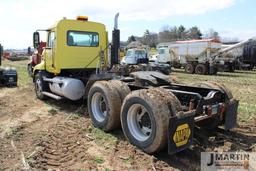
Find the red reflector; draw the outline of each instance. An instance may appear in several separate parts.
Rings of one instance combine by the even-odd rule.
[[[220,113],[223,114],[224,114],[225,110],[225,104],[223,102],[220,106]]]
[[[207,106],[207,114],[208,116],[212,115],[212,107],[211,106]]]

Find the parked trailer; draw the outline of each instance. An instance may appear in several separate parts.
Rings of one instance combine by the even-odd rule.
[[[220,125],[224,125],[226,129],[230,129],[236,126],[238,102],[226,87],[218,83],[206,82],[193,86],[175,84],[169,80],[169,76],[153,71],[148,71],[132,72],[129,76],[125,76],[120,73],[111,71],[117,65],[119,65],[119,61],[120,31],[117,27],[117,19],[118,15],[115,16],[115,25],[112,36],[110,63],[108,65],[108,43],[106,27],[102,24],[88,21],[88,18],[79,16],[76,20],[62,19],[54,26],[45,30],[49,38],[43,54],[46,57],[42,59],[41,63],[35,66],[33,72],[33,79],[35,86],[35,92],[38,98],[42,100],[49,97],[58,100],[65,98],[75,101],[82,98],[87,99],[87,106],[90,117],[94,126],[108,132],[120,127],[121,126],[125,136],[129,142],[148,153],[154,153],[164,149],[168,144],[168,150],[169,154],[173,154],[189,147],[193,140],[194,125],[196,125],[206,129],[215,128]],[[39,37],[39,32],[33,33],[34,47],[37,48],[40,42]]]
[[[254,38],[253,38],[246,40],[240,42],[230,46],[222,49],[217,52],[217,53],[212,56],[212,59],[216,61],[226,60],[231,57],[230,56],[233,52],[233,62],[228,66],[232,67],[233,70],[237,64],[241,66],[246,66],[246,64],[247,63],[243,63],[239,58],[237,58],[240,54],[241,56],[241,52],[243,53],[242,56],[247,55],[248,55],[248,49],[251,55],[251,52],[255,51],[254,50],[252,45],[254,44],[249,45],[250,48],[248,48],[248,45],[250,42],[253,42],[253,40],[256,40],[255,36]],[[245,48],[245,47],[247,47],[246,51]],[[248,66],[250,67],[250,65],[247,65]],[[250,56],[251,57],[253,57],[254,56]],[[252,60],[251,58],[250,62]],[[246,62],[246,60],[243,61]],[[245,51],[245,55],[244,53]]]
[[[218,70],[233,72],[237,64],[242,65],[246,65],[248,62],[248,58],[250,58],[249,61],[251,61],[249,67],[253,68],[255,64],[254,61],[256,60],[254,59],[255,47],[253,41],[256,38],[252,38],[238,43],[233,45],[227,46],[223,48],[223,45],[218,41],[214,39],[195,40],[187,41],[180,41],[168,43],[160,43],[158,46],[159,55],[158,56],[158,62],[167,62],[171,63],[175,67],[179,67],[184,66],[186,73],[209,74],[216,74]],[[243,53],[241,58],[237,57],[241,55],[241,51]]]
[[[186,72],[192,74],[192,73],[201,74],[215,74],[217,71],[217,65],[221,64],[220,63],[220,62],[213,61],[211,60],[211,56],[217,52],[221,47],[221,43],[217,40],[213,39],[205,39],[201,40],[179,41],[167,43],[162,43],[158,44],[158,51],[159,53],[158,58],[158,62],[163,63],[170,63],[174,67],[184,67]]]
[[[252,70],[256,65],[256,39],[254,40],[252,40],[245,44],[243,50],[243,54],[241,58],[238,58],[239,62],[242,62],[244,64],[249,65],[248,68],[248,69]],[[238,65],[237,67],[240,69],[241,67]]]
[[[226,55],[229,56],[233,57],[235,60],[235,61],[234,65],[235,69],[241,70],[243,69],[247,70],[251,70],[255,67],[256,63],[256,39],[250,39],[244,42],[245,43],[240,44],[240,46],[233,49],[229,51],[228,51]],[[235,45],[222,45],[226,48],[234,46]]]

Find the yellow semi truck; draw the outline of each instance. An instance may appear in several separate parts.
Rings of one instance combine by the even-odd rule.
[[[62,19],[57,24],[50,28],[44,30],[47,34],[47,44],[42,55],[43,57],[41,63],[35,66],[33,72],[33,78],[36,94],[39,99],[44,99],[49,97],[58,100],[65,98],[72,100],[86,99],[89,114],[94,126],[106,131],[111,131],[121,126],[124,133],[129,142],[133,144],[149,154],[162,150],[167,144],[169,155],[183,150],[191,145],[195,125],[205,128],[214,128],[220,125],[224,125],[226,129],[232,129],[236,124],[238,102],[224,85],[217,83],[205,82],[196,86],[191,86],[175,84],[170,81],[169,77],[158,72],[150,71],[144,71],[132,72],[127,76],[123,75],[122,68],[116,72],[113,68],[119,65],[120,30],[119,31],[117,21],[118,15],[115,16],[115,25],[112,35],[112,41],[111,45],[108,44],[108,33],[104,24],[88,21],[88,18],[80,16],[76,20]],[[37,30],[33,35],[34,48],[38,48],[40,41],[40,36],[39,32],[43,30]],[[111,54],[108,58],[108,52],[109,46],[111,46]]]

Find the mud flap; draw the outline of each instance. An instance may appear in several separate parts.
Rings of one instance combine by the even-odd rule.
[[[193,141],[194,123],[194,117],[195,113],[194,111],[192,112],[187,112],[183,115],[179,117],[176,116],[169,119],[169,123],[168,140],[168,152],[170,155],[181,151],[187,148],[191,145]]]
[[[225,115],[225,123],[224,125],[226,130],[227,130],[231,129],[235,127],[237,123],[237,113],[239,102],[238,100],[231,100],[228,106],[227,107]]]

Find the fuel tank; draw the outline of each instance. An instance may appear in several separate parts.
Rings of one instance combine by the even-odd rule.
[[[56,94],[60,96],[62,96],[74,101],[82,98],[85,92],[85,87],[82,81],[78,79],[71,78],[65,77],[54,77],[49,85],[51,91]]]

